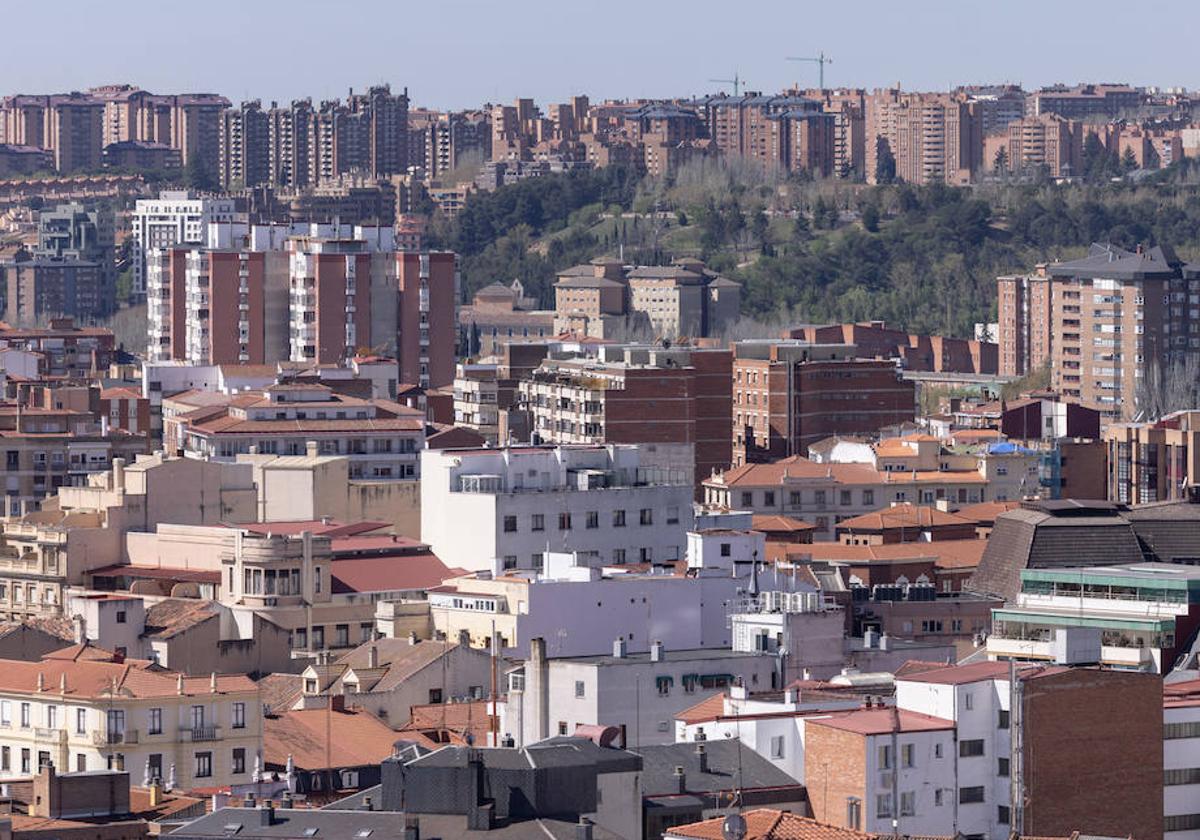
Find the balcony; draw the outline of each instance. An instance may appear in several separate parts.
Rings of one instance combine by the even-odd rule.
[[[65,743],[67,736],[66,730],[56,728],[34,727],[34,733],[35,739],[40,742],[50,742],[56,744],[61,744]]]
[[[199,742],[215,741],[220,739],[220,727],[213,725],[189,727],[184,727],[180,729],[180,735],[181,741],[194,743]]]
[[[92,734],[93,745],[101,747],[111,745],[123,745],[136,744],[139,742],[137,730],[128,729],[123,731],[118,732],[94,730]]]

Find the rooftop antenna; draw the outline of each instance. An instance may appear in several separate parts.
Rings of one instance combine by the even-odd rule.
[[[788,61],[817,63],[819,70],[819,84],[821,92],[825,90],[824,77],[824,73],[825,65],[833,62],[832,57],[826,57],[822,50],[817,57],[786,57]]]
[[[724,84],[729,84],[733,86],[734,97],[739,95],[740,89],[744,84],[745,80],[741,78],[739,74],[735,71],[733,78],[729,79],[721,79],[715,78],[709,79],[709,81]]]

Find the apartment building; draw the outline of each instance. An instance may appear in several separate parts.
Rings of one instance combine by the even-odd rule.
[[[0,143],[0,174],[6,176],[21,176],[28,175],[38,172],[47,172],[53,170],[53,153],[35,146],[21,145],[9,143]]]
[[[1145,95],[1141,89],[1122,84],[1082,84],[1071,87],[1060,85],[1048,86],[1028,95],[1026,99],[1026,112],[1032,115],[1054,114],[1068,119],[1081,120],[1098,117],[1115,118],[1127,112],[1137,110],[1142,104]]]
[[[552,310],[539,310],[535,300],[524,295],[524,289],[518,280],[509,286],[496,282],[479,290],[473,295],[471,304],[459,307],[458,314],[460,355],[482,357],[502,353],[504,344],[534,340],[549,340],[555,338],[554,323],[556,313]]]
[[[834,345],[839,344],[853,345],[864,358],[883,358],[896,359],[905,370],[923,372],[980,374],[993,374],[997,372],[998,345],[990,342],[961,339],[943,336],[914,334],[890,327],[884,321],[869,321],[849,324],[809,325],[788,329],[783,336],[788,339],[801,340],[814,344]]]
[[[1173,364],[1200,351],[1200,267],[1182,263],[1166,245],[1128,251],[1111,245],[1093,244],[1086,258],[1037,267],[1034,278],[999,278],[999,295],[1002,369],[1024,373],[1041,359],[1042,348],[1048,348],[1052,389],[1066,398],[1101,410],[1109,421],[1132,417],[1146,400],[1141,388],[1155,375],[1166,375]]]
[[[399,289],[397,323],[396,353],[402,382],[417,384],[423,388],[441,388],[453,384],[457,354],[457,302],[459,298],[459,278],[455,255],[451,252],[429,252],[417,253],[397,251],[395,255],[396,281]]]
[[[1073,628],[1100,646],[1100,663],[1110,667],[1162,674],[1169,672],[1180,654],[1186,650],[1200,622],[1200,575],[1194,567],[1167,563],[1151,562],[1108,566],[1021,570],[1021,589],[1014,603],[992,610],[992,629],[987,639],[987,654],[992,660],[1045,661],[1054,659],[1059,628]]]
[[[965,505],[994,500],[994,492],[987,477],[978,470],[928,470],[904,472],[881,470],[864,463],[817,463],[798,455],[769,463],[743,465],[714,475],[704,482],[704,504],[709,507],[751,511],[760,515],[781,514],[814,524],[814,541],[830,541],[836,539],[836,526],[841,521],[866,514],[895,503],[915,502],[926,506],[940,502]]]
[[[1140,504],[1189,498],[1194,485],[1200,481],[1200,411],[1178,411],[1152,423],[1112,423],[1103,428],[1102,437],[1107,453],[1107,498],[1116,502]]]
[[[900,379],[895,361],[860,358],[854,345],[809,344],[803,341],[752,340],[733,342],[733,466],[740,466],[805,452],[812,443],[835,434],[873,434],[885,426],[913,420],[915,408],[914,383]]]
[[[1200,810],[1195,803],[1200,802],[1200,785],[1196,771],[1197,757],[1200,753],[1200,680],[1192,679],[1165,684],[1163,688],[1163,752],[1164,774],[1163,803],[1163,835],[1166,840],[1186,840],[1200,830]]]
[[[99,170],[103,136],[104,104],[85,93],[73,92],[67,94],[9,96],[0,101],[0,123],[4,127],[0,138],[6,143],[40,148],[52,152],[54,167],[60,174]]]
[[[9,779],[27,778],[48,764],[78,772],[107,769],[137,772],[142,766],[176,790],[250,782],[262,730],[261,705],[255,683],[244,675],[218,675],[190,677],[158,669],[146,660],[126,660],[87,645],[78,645],[44,656],[40,662],[3,660],[0,678],[0,775]]]
[[[271,183],[270,169],[269,116],[263,109],[259,100],[242,103],[239,107],[226,109],[220,114],[219,129],[219,181],[224,189],[229,190]]]
[[[981,112],[978,103],[965,101],[951,94],[927,93],[905,93],[898,89],[878,90],[866,98],[866,176],[869,183],[875,183],[881,150],[885,150],[895,162],[895,177],[906,182],[919,185],[938,183],[957,184],[968,183],[982,164],[983,136]]]
[[[145,296],[147,288],[147,256],[152,249],[165,249],[173,246],[204,243],[208,225],[213,222],[233,222],[235,206],[233,198],[198,198],[186,191],[162,191],[157,199],[139,199],[131,216],[131,232],[134,240],[133,257],[133,285],[131,294],[136,298]]]
[[[38,242],[34,254],[41,257],[79,260],[98,263],[101,267],[102,279],[101,304],[110,307],[115,296],[114,223],[112,209],[103,205],[88,206],[78,201],[45,208],[38,214]]]
[[[22,251],[11,261],[0,263],[0,275],[7,292],[6,318],[17,326],[34,326],[50,317],[91,318],[112,311],[115,305],[111,287],[106,285],[109,275],[102,263],[70,258],[31,256]]]
[[[312,182],[312,136],[313,111],[311,99],[293,100],[288,106],[280,106],[273,101],[267,113],[268,124],[267,149],[268,170],[271,183],[285,187],[302,187]]]
[[[303,455],[313,448],[312,454],[349,456],[351,478],[386,479],[414,478],[420,476],[418,454],[424,447],[424,412],[387,400],[361,399],[340,394],[323,384],[272,384],[257,392],[246,392],[211,406],[199,408],[164,420],[164,440],[194,457],[234,460],[238,454]]]
[[[575,552],[626,562],[669,563],[684,558],[685,533],[691,524],[691,474],[646,466],[639,446],[609,445],[431,450],[421,452],[421,537],[447,565],[473,570],[540,569],[547,552]],[[474,523],[469,530],[461,526],[466,520]]]
[[[539,441],[563,444],[643,444],[643,458],[649,456],[651,446],[671,450],[671,463],[682,466],[691,461],[696,485],[715,470],[724,469],[732,462],[727,431],[731,420],[730,381],[731,353],[726,350],[609,345],[600,348],[598,357],[555,355],[516,383],[520,408],[529,413],[531,430]],[[688,451],[685,455],[673,452],[682,444]]]
[[[73,318],[52,318],[46,328],[14,328],[0,329],[0,343],[4,348],[29,354],[37,360],[32,370],[21,372],[30,378],[51,377],[63,377],[71,379],[89,378],[94,372],[106,370],[113,361],[116,347],[113,332],[106,328],[77,326]],[[7,366],[8,371],[13,372],[13,367]]]
[[[1163,822],[1162,686],[1157,675],[1054,664],[1023,668],[999,662],[944,667],[907,675],[896,679],[896,707],[954,722],[956,739],[949,752],[905,756],[903,749],[892,754],[892,762],[931,774],[943,773],[949,763],[954,781],[927,812],[918,798],[912,819],[927,819],[933,834],[964,834],[1004,840],[1012,834],[1065,837],[1074,831],[1113,836],[1160,836]],[[816,816],[841,825],[847,803],[830,801],[828,811],[813,810]],[[881,806],[903,807],[906,790],[900,787],[898,801],[863,802],[864,820]],[[1121,739],[1095,738],[1096,731],[1118,717],[1122,722]],[[820,783],[811,775],[821,762],[809,744],[806,783],[811,791]],[[899,816],[899,829],[907,833],[905,815]]]
[[[1083,175],[1082,154],[1084,134],[1084,124],[1051,114],[1021,118],[1007,124],[1006,130],[1007,142],[1004,147],[1009,170],[1018,173],[1042,170],[1051,178],[1061,178]],[[989,166],[993,161],[985,161]]]

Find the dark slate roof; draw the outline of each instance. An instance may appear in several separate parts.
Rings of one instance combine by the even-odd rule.
[[[170,836],[178,838],[236,837],[240,840],[247,838],[278,838],[282,840],[311,836],[319,840],[355,840],[363,830],[370,830],[370,840],[402,840],[404,832],[404,823],[392,812],[343,811],[308,809],[276,809],[272,825],[263,825],[259,808],[223,808],[191,822],[171,832]],[[422,831],[422,839],[430,836]]]
[[[642,747],[638,749],[643,761],[642,788],[643,796],[677,795],[679,790],[675,775],[675,767],[683,767],[686,792],[691,793],[712,793],[740,788],[746,789],[800,786],[801,782],[795,779],[747,746],[741,744],[739,738],[708,741],[699,744],[690,742]],[[699,755],[696,749],[703,745],[709,766],[707,772],[701,772]]]
[[[533,744],[525,748],[474,748],[456,745],[449,745],[413,760],[408,764],[415,767],[467,767],[470,753],[477,752],[486,769],[532,769],[536,768],[603,765],[600,772],[613,772],[639,769],[641,761],[636,754],[622,750],[603,748],[586,738],[557,737]]]
[[[1053,568],[1078,566],[1082,563],[1099,566],[1141,562],[1147,559],[1130,522],[1114,507],[1103,502],[1092,509],[1077,503],[1073,505],[1032,506],[1015,509],[998,516],[980,562],[964,588],[974,592],[1014,600],[1020,589],[1020,571],[1027,568]]]
[[[1057,277],[1104,278],[1123,280],[1134,280],[1179,277],[1181,263],[1169,246],[1156,246],[1137,252],[1129,251],[1110,244],[1092,243],[1088,256],[1080,259],[1053,264],[1048,267],[1049,275]]]
[[[1174,501],[1139,505],[1131,508],[1123,514],[1130,522],[1146,553],[1159,561],[1172,562],[1200,560],[1200,504],[1183,501]]]

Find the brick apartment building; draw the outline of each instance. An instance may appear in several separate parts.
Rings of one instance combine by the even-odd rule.
[[[905,93],[897,89],[878,90],[866,97],[866,176],[869,183],[875,183],[880,147],[886,148],[895,161],[895,177],[908,183],[920,185],[939,183],[958,184],[967,183],[982,164],[983,133],[980,105],[950,94],[932,93]]]
[[[1048,177],[1055,178],[1082,175],[1082,153],[1085,130],[1083,123],[1070,120],[1053,114],[1020,118],[1006,126],[1004,147],[1008,170],[1019,173],[1043,168]],[[984,164],[989,167],[994,164],[994,160],[985,160]]]
[[[107,273],[101,263],[73,258],[31,256],[26,252],[20,252],[14,260],[0,264],[0,271],[7,293],[5,317],[9,322],[24,326],[32,326],[51,317],[91,318],[111,312],[114,304],[106,280]]]
[[[456,310],[459,293],[455,254],[449,252],[395,252],[398,298],[396,352],[400,370],[400,381],[435,388],[447,387],[454,381],[458,330]]]
[[[1187,499],[1200,479],[1200,411],[1178,411],[1152,423],[1123,423],[1107,425],[1102,434],[1107,451],[1107,498],[1112,501],[1138,504]]]
[[[914,385],[900,378],[895,361],[860,358],[853,344],[814,344],[798,341],[755,340],[733,343],[733,465],[767,461],[807,452],[809,445],[835,434],[873,434],[885,426],[913,420],[915,409]]]
[[[820,100],[792,94],[772,96],[753,93],[742,96],[719,95],[700,99],[696,104],[708,136],[721,154],[747,159],[766,167],[795,172],[807,172],[817,176],[827,176],[835,170],[836,115],[826,113]]]
[[[1200,266],[1182,263],[1168,246],[1127,250],[1111,245],[1093,244],[1087,258],[1038,266],[1032,275],[998,277],[1001,373],[1020,376],[1049,361],[1052,388],[1066,398],[1100,409],[1110,421],[1135,415],[1139,404],[1139,387],[1157,369],[1162,372],[1181,359],[1200,352],[1200,310],[1196,304],[1200,283]]]
[[[77,326],[72,318],[55,318],[44,328],[0,328],[0,344],[5,350],[27,354],[32,365],[28,367],[18,367],[7,359],[5,369],[11,374],[17,372],[26,377],[33,379],[51,376],[75,379],[91,377],[95,372],[106,370],[115,358],[115,336],[108,328]]]
[[[1029,115],[1055,114],[1069,119],[1082,120],[1098,117],[1117,118],[1125,112],[1138,109],[1144,98],[1144,93],[1137,88],[1122,84],[1087,84],[1071,87],[1060,85],[1046,87],[1029,95],[1026,100],[1026,110]]]
[[[664,348],[633,345],[602,347],[599,358],[548,359],[518,383],[519,406],[530,415],[530,427],[541,442],[567,444],[635,443],[651,445],[690,445],[694,467],[694,484],[699,492],[700,483],[714,472],[730,466],[731,378],[732,353],[721,349]]]
[[[104,105],[87,94],[73,92],[66,94],[9,96],[0,101],[0,142],[45,149],[53,154],[54,169],[62,173],[97,170],[101,164]]]

